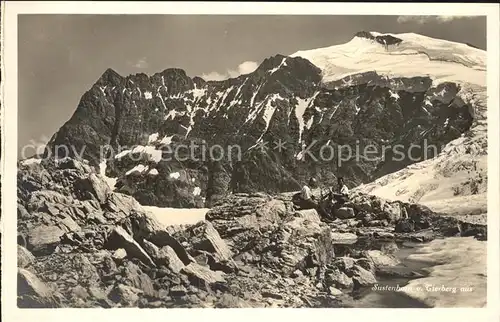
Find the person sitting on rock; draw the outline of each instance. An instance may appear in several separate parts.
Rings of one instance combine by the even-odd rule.
[[[316,202],[315,197],[312,193],[311,188],[317,188],[317,183],[316,179],[312,177],[309,181],[309,184],[302,187],[301,191],[293,196],[293,202],[296,208],[301,209],[315,209],[318,207],[318,203]]]
[[[318,199],[313,195],[311,190],[318,187],[317,181],[315,178],[311,178],[308,185],[304,185],[301,191],[293,196],[292,200],[295,208],[297,210],[315,209],[322,220],[328,222],[332,221],[331,214],[329,210],[328,202],[329,198],[324,198],[329,196],[322,196]]]
[[[341,205],[348,201],[349,197],[349,190],[345,184],[343,178],[344,177],[338,177],[337,181],[338,183],[338,188],[337,192],[332,192],[332,196],[335,200],[337,204],[337,205]]]

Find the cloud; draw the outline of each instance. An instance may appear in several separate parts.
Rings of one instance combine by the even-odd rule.
[[[201,77],[206,80],[213,80],[218,81],[237,77],[244,74],[248,74],[256,70],[258,66],[258,63],[251,61],[246,61],[242,63],[235,69],[227,69],[225,72],[221,73],[214,71],[207,73],[202,74]]]
[[[258,64],[256,62],[252,61],[248,61],[244,62],[238,66],[238,70],[240,74],[246,74],[250,73],[254,71],[258,68]]]
[[[398,17],[397,22],[400,23],[412,23],[423,24],[431,22],[444,23],[459,19],[471,19],[476,17],[474,16],[452,16],[436,15],[432,16],[426,15],[428,16],[408,15],[402,15]]]
[[[219,81],[222,80],[229,78],[228,75],[221,74],[217,72],[209,72],[211,73],[203,74],[201,76],[203,79],[208,81],[209,80]]]
[[[50,138],[49,137],[45,135],[41,135],[39,138],[35,139],[30,139],[28,143],[21,147],[21,151],[19,153],[18,158],[23,159],[29,158],[33,156],[34,155],[40,155],[44,153],[46,146],[50,140]]]
[[[141,69],[146,68],[148,67],[148,63],[145,57],[143,57],[137,61],[134,65],[134,67],[139,68]]]

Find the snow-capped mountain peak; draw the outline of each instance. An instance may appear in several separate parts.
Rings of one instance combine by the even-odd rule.
[[[405,77],[428,76],[434,80],[434,85],[447,81],[472,84],[482,86],[486,86],[486,51],[481,50],[464,44],[428,37],[413,33],[391,34],[384,34],[377,32],[359,32],[348,43],[321,48],[299,51],[289,56],[296,57],[304,57],[323,70],[323,82],[335,81],[354,74],[373,71],[379,74],[395,77]]]

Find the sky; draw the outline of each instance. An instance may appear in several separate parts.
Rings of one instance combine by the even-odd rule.
[[[207,79],[221,79],[251,72],[266,58],[278,54],[289,55],[299,50],[311,49],[330,46],[347,42],[359,31],[375,31],[385,33],[413,32],[431,37],[472,44],[486,50],[486,17],[422,16],[282,16],[187,15],[18,15],[18,154],[34,146],[43,145],[73,114],[83,93],[89,89],[107,68],[112,68],[123,76],[138,73],[153,74],[172,67],[182,68],[191,76],[201,76]]]

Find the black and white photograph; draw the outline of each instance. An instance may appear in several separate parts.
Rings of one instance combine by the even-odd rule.
[[[336,14],[334,9],[315,14],[263,13],[120,13],[120,2],[113,2],[117,12],[79,13],[76,1],[74,13],[18,13],[12,20],[18,32],[2,29],[10,40],[17,65],[1,64],[17,93],[4,90],[15,104],[2,101],[3,162],[7,158],[12,166],[2,167],[2,202],[2,221],[8,216],[15,231],[2,224],[2,276],[7,262],[15,264],[14,258],[4,254],[7,241],[17,250],[16,279],[10,274],[9,299],[21,312],[39,308],[139,308],[143,309],[212,308],[490,308],[499,304],[490,302],[490,292],[498,293],[498,283],[490,285],[490,273],[498,271],[498,199],[498,120],[491,117],[492,108],[498,119],[498,56],[488,59],[491,50],[498,54],[498,38],[491,44],[489,20],[499,17],[487,15],[499,5],[483,5],[462,14],[385,14],[374,9],[372,14]],[[496,73],[496,86],[489,92],[490,73]],[[488,251],[493,237],[497,252]]]

